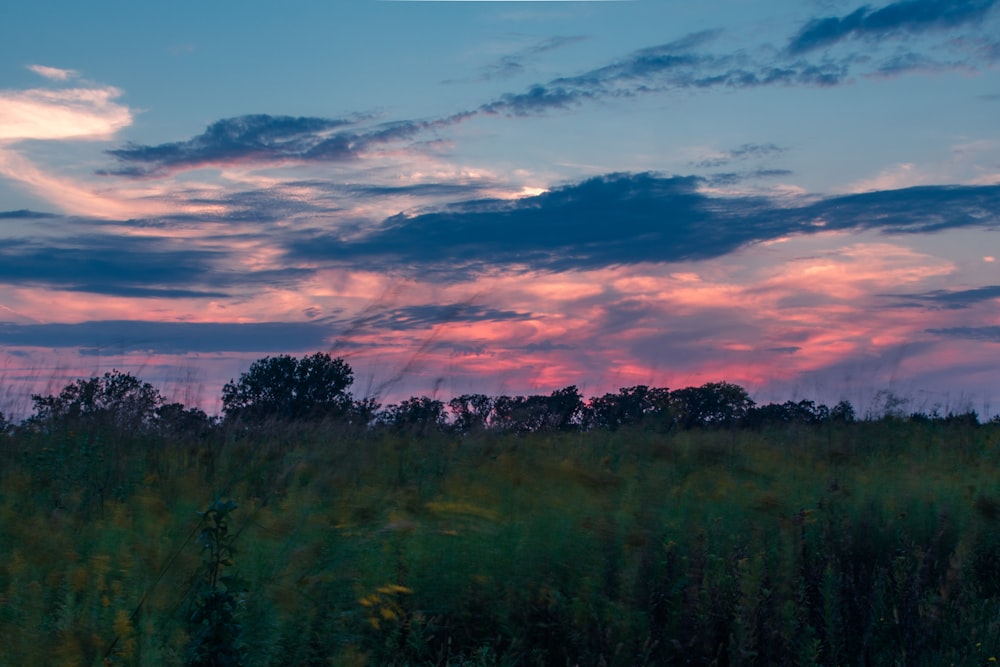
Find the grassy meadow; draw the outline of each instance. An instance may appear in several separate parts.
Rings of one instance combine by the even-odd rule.
[[[931,420],[882,419],[849,423],[797,424],[759,428],[629,429],[517,434],[352,430],[336,423],[303,423],[253,431],[219,428],[206,435],[160,435],[96,429],[15,429],[0,439],[0,665],[225,665],[990,665],[1000,656],[1000,425]],[[207,640],[192,621],[214,593],[226,595],[224,634]],[[221,640],[229,653],[192,651]]]

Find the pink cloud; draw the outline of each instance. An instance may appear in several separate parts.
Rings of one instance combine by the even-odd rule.
[[[37,74],[51,80],[60,81],[65,81],[78,76],[78,71],[70,69],[64,69],[36,64],[26,66],[28,69]]]
[[[222,186],[208,183],[185,182],[185,199],[177,198],[175,183],[156,183],[105,177],[96,182],[64,174],[56,170],[40,166],[13,147],[5,147],[0,141],[0,176],[8,178],[67,213],[100,218],[125,219],[136,217],[175,214],[221,216],[228,212],[228,206],[212,201],[224,194]],[[197,239],[206,235],[210,230],[220,231],[219,226],[206,221],[187,227],[178,224],[171,232],[172,237]],[[121,232],[137,235],[155,233],[137,228]],[[186,199],[198,200],[194,204]]]
[[[112,137],[116,132],[132,123],[132,115],[129,108],[113,101],[122,95],[122,90],[108,86],[99,88],[77,88],[56,90],[36,89],[21,91],[0,90],[0,141],[9,142],[30,139],[107,139]]]

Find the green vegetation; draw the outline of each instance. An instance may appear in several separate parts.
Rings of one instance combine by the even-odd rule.
[[[633,388],[581,403],[574,387],[546,397],[461,397],[450,402],[450,421],[439,402],[416,398],[382,411],[370,401],[345,403],[343,385],[332,395],[320,392],[329,414],[296,403],[297,418],[248,411],[254,403],[239,396],[237,416],[218,422],[195,410],[164,403],[154,388],[116,373],[76,383],[57,397],[36,397],[36,415],[0,433],[0,666],[45,665],[849,665],[989,665],[1000,657],[1000,423],[979,424],[973,415],[884,415],[856,421],[848,404],[825,410],[808,402],[758,407],[731,384],[674,391]]]

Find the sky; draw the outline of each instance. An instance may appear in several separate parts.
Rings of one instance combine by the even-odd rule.
[[[758,402],[849,399],[863,412],[891,392],[916,409],[999,411],[1000,391],[1000,0],[904,0],[876,5],[843,0],[424,1],[85,3],[40,1],[5,4],[0,25],[0,411],[29,412],[31,392],[54,393],[69,381],[117,369],[156,384],[169,399],[217,412],[221,386],[264,356],[326,352],[348,361],[355,373],[354,394],[388,401],[419,395],[546,393],[575,384],[586,398],[637,384],[676,388],[723,380],[744,386]]]

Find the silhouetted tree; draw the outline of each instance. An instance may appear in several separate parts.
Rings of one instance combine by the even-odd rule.
[[[203,440],[209,435],[215,425],[215,421],[199,408],[186,408],[182,403],[171,403],[158,406],[155,412],[155,421],[156,431],[165,438],[193,441]]]
[[[831,421],[845,423],[850,423],[856,421],[856,414],[853,406],[848,400],[841,400],[830,410],[830,417]]]
[[[492,412],[494,400],[485,394],[466,394],[449,400],[448,405],[454,417],[453,422],[453,427],[457,432],[465,434],[482,430],[486,428]]]
[[[36,425],[69,424],[79,426],[102,428],[109,427],[131,432],[143,431],[153,424],[156,408],[163,403],[163,398],[155,387],[129,374],[114,370],[101,376],[77,380],[63,388],[57,396],[33,395],[34,413],[29,422]]]
[[[830,420],[830,409],[825,405],[816,403],[810,400],[803,400],[798,402],[790,401],[780,404],[773,403],[750,408],[744,421],[747,426],[758,427],[770,424],[819,424]]]
[[[371,397],[364,398],[352,401],[345,420],[349,424],[360,429],[364,429],[368,427],[376,421],[381,405],[377,400]]]
[[[306,420],[331,417],[342,418],[349,414],[353,401],[347,389],[353,382],[353,371],[342,358],[332,359],[328,354],[318,353],[300,359],[285,355],[266,357],[254,362],[248,371],[242,374],[237,382],[231,381],[223,387],[222,396],[223,412],[227,420],[238,420],[249,422]]]
[[[584,406],[581,394],[575,385],[552,392],[549,396],[539,395],[525,396],[498,396],[493,401],[493,414],[491,425],[501,431],[524,433],[551,430],[571,430],[579,427]]]
[[[447,424],[444,402],[424,396],[407,399],[399,404],[389,405],[379,416],[377,421],[394,429],[422,435],[429,432],[443,430]]]
[[[737,385],[724,382],[718,382],[673,391],[670,396],[671,410],[675,423],[682,428],[692,428],[700,426],[730,426],[738,424],[745,418],[754,402],[743,388]]]
[[[572,385],[552,392],[544,402],[547,408],[545,422],[545,428],[555,430],[565,431],[579,428],[584,407],[581,393],[575,385]]]
[[[621,389],[617,394],[607,393],[602,396],[591,398],[585,410],[585,423],[588,428],[603,428],[614,430],[624,426],[634,426],[639,424],[647,417],[656,414],[664,413],[669,410],[670,392],[668,388],[650,388],[644,384]]]

